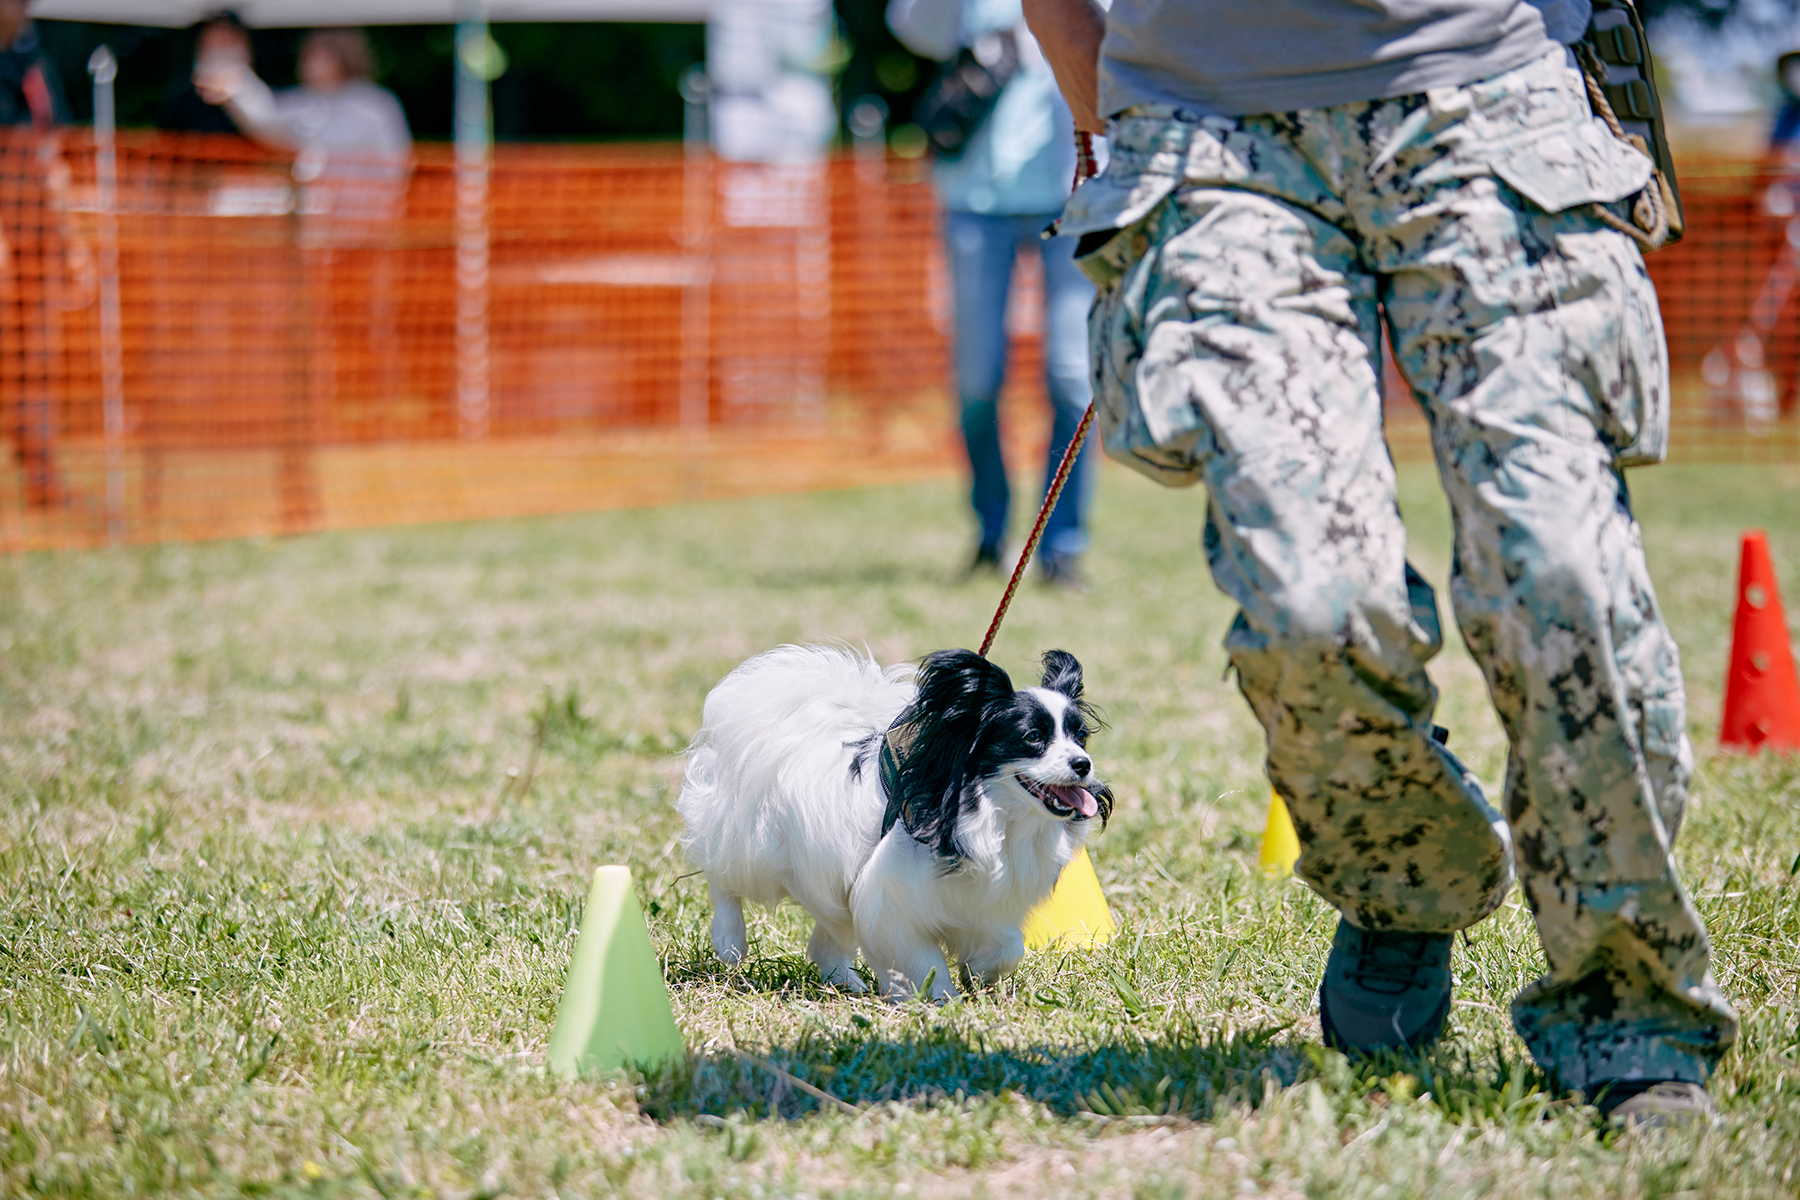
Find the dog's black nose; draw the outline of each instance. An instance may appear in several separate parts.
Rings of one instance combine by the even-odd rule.
[[[1077,757],[1070,760],[1070,767],[1078,777],[1084,778],[1090,773],[1092,765],[1091,760],[1086,757]]]

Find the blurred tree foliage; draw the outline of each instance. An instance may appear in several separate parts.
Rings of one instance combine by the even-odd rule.
[[[695,24],[494,24],[492,34],[505,51],[510,65],[492,88],[495,131],[500,140],[599,140],[679,137],[682,127],[682,103],[676,85],[682,70],[705,59],[705,28]],[[39,29],[61,72],[77,118],[89,120],[92,104],[85,63],[96,45],[110,43],[121,64],[117,88],[118,117],[123,126],[152,126],[165,90],[191,70],[194,31],[43,21]],[[888,108],[890,127],[908,122],[915,103],[935,76],[939,65],[909,53],[885,25],[886,0],[834,0],[839,35],[848,51],[835,85],[843,113],[864,97],[879,97]],[[440,25],[372,27],[368,30],[379,64],[377,80],[400,96],[418,139],[448,139],[451,131],[453,30]],[[1685,11],[1714,27],[1740,11],[1768,18],[1772,10],[1797,11],[1800,0],[1640,0],[1647,18]],[[300,30],[258,30],[253,37],[258,70],[276,86],[291,84]]]
[[[851,54],[837,82],[841,113],[847,113],[861,97],[878,97],[888,107],[890,127],[909,121],[915,103],[935,77],[940,64],[912,54],[894,38],[885,21],[886,0],[835,0],[841,35],[848,41]]]

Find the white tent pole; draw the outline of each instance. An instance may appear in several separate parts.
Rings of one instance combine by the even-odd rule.
[[[490,133],[488,79],[489,37],[484,0],[466,0],[456,34],[454,134],[455,142],[455,193],[457,400],[458,433],[466,440],[486,438],[490,422],[489,277],[489,199]]]
[[[106,466],[105,497],[108,538],[115,545],[123,541],[125,496],[124,436],[125,430],[122,331],[116,203],[117,198],[114,85],[118,65],[108,46],[102,45],[92,53],[87,66],[93,79],[99,257],[99,312],[104,441]]]
[[[685,260],[689,265],[681,303],[681,368],[677,417],[687,465],[686,489],[692,499],[704,493],[705,455],[710,412],[711,374],[710,294],[714,187],[709,131],[710,82],[703,68],[691,67],[680,77],[680,90],[685,103],[682,242]]]

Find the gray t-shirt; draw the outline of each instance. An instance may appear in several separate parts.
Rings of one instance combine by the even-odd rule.
[[[1462,85],[1508,70],[1578,37],[1589,19],[1590,0],[1113,0],[1099,68],[1100,114],[1109,116],[1139,104],[1174,104],[1208,114],[1231,115],[1287,111],[1417,93],[1433,87]]]

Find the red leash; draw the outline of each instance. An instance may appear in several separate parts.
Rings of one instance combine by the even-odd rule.
[[[983,657],[987,656],[1049,517],[1066,483],[1094,416],[1094,406],[1090,403],[1063,456],[1011,578],[978,652]]]
[[[1094,404],[1090,402],[1063,455],[1007,587],[977,653],[987,656],[1051,514],[1067,482],[1094,417]],[[1091,135],[1083,130],[1075,133],[1077,159],[1074,186],[1078,187],[1098,173]]]

